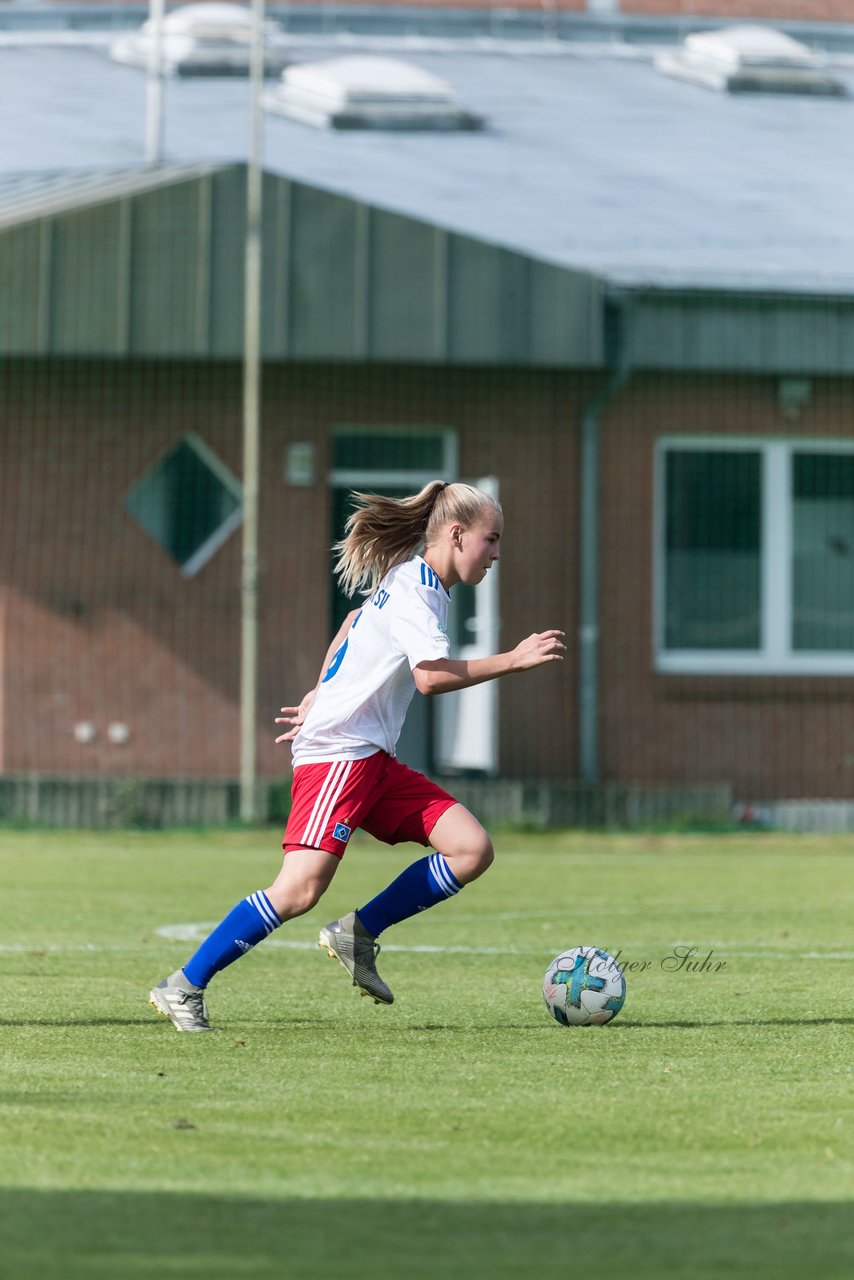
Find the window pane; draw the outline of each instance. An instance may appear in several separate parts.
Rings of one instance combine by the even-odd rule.
[[[441,478],[444,465],[444,437],[440,434],[431,435],[368,433],[350,434],[341,433],[334,436],[332,446],[333,470],[422,470],[434,472],[437,478]]]
[[[759,648],[761,640],[761,454],[751,451],[673,450],[666,454],[665,597],[666,601],[665,642],[667,649],[739,650]]]
[[[240,505],[240,498],[220,477],[189,441],[183,440],[145,477],[136,485],[127,498],[128,510],[157,542],[183,567],[187,564],[233,515]]]
[[[796,453],[793,460],[793,599],[792,646],[794,650],[854,651],[854,456],[824,453],[816,454]]]

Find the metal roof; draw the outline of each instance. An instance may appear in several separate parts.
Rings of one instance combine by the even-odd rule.
[[[485,132],[471,135],[324,133],[273,115],[265,119],[265,165],[274,172],[546,261],[598,273],[616,283],[854,293],[854,166],[850,162],[854,101],[771,97],[730,99],[658,75],[648,46],[455,41],[309,37],[292,45],[299,58],[350,47],[387,47],[453,84],[460,102],[489,121]],[[4,98],[15,106],[0,117],[0,155],[7,170],[48,170],[138,164],[143,154],[145,74],[110,63],[103,48],[0,46]],[[166,84],[166,156],[172,164],[241,160],[248,150],[246,83],[196,79]],[[836,72],[854,90],[854,68],[849,55],[836,54]]]
[[[169,166],[154,171],[142,168],[131,170],[56,170],[51,172],[21,173],[0,173],[0,227],[16,225],[36,218],[51,217],[70,210],[126,198],[138,193],[212,173],[221,166],[213,164]]]
[[[603,308],[600,283],[590,274],[557,267],[268,172],[264,183],[263,352],[267,359],[402,362],[596,368],[603,360]],[[246,181],[243,165],[210,165],[68,176],[52,174],[8,179],[0,188],[0,353],[22,355],[240,359],[243,348],[243,276]]]
[[[289,36],[294,57],[306,59],[349,49],[388,50],[449,81],[462,104],[488,119],[479,134],[326,133],[273,115],[265,118],[265,164],[278,231],[266,235],[284,275],[268,274],[267,355],[282,358],[423,360],[597,367],[605,358],[604,288],[617,301],[631,295],[631,318],[623,324],[624,356],[638,367],[854,373],[854,165],[850,164],[854,100],[728,97],[664,78],[653,69],[654,47],[645,45],[352,36]],[[12,109],[0,114],[0,155],[9,173],[0,179],[0,225],[19,229],[10,261],[50,262],[70,280],[89,280],[73,261],[88,222],[74,222],[73,210],[115,204],[125,221],[97,211],[89,242],[96,245],[105,225],[114,240],[117,288],[126,310],[113,325],[108,306],[90,349],[132,353],[239,355],[242,198],[238,168],[248,149],[248,90],[244,81],[192,79],[166,83],[165,168],[143,171],[145,74],[109,62],[102,31],[90,48],[43,31],[35,44],[0,45],[0,70]],[[157,227],[173,228],[180,207],[192,224],[162,270],[182,272],[190,260],[211,264],[187,284],[189,302],[163,325],[133,255],[151,246]],[[70,351],[82,338],[79,322],[44,310],[55,291],[43,279],[25,339],[37,350]],[[18,225],[34,218],[55,218],[65,210],[67,226],[49,246]],[[21,306],[33,308],[32,291],[23,280],[7,295],[6,350]],[[840,51],[830,58],[836,72],[854,91],[854,58]],[[231,299],[210,323],[193,310],[207,296]],[[164,186],[174,190],[165,203],[154,196]]]

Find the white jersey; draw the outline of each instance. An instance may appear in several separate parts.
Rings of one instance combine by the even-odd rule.
[[[380,749],[393,756],[416,685],[411,670],[422,661],[448,658],[447,614],[450,596],[433,569],[419,556],[392,569],[360,611],[324,675],[313,704],[293,744],[293,765],[365,758]]]

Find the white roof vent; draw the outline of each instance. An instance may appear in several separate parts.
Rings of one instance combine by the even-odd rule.
[[[201,39],[211,39],[232,38],[241,42],[249,42],[252,28],[252,13],[247,6],[222,2],[188,4],[166,14],[163,21],[164,30],[170,33],[189,35]],[[150,25],[146,21],[143,30]]]
[[[265,108],[309,125],[342,129],[423,130],[480,129],[484,121],[458,105],[452,88],[447,82],[407,62],[382,56],[352,55],[289,67],[283,73],[279,85],[264,97]]]
[[[213,2],[188,4],[168,13],[162,21],[162,71],[164,75],[244,75],[248,73],[252,28],[252,12],[246,5]],[[152,22],[146,21],[138,31],[116,39],[110,46],[110,55],[115,62],[148,69],[153,39]],[[274,76],[280,74],[286,62],[283,50],[276,45],[279,26],[269,20],[265,25],[265,74]]]
[[[846,93],[845,87],[826,70],[825,63],[806,46],[775,29],[756,25],[737,25],[717,30],[693,34],[686,37],[681,48],[675,51],[663,51],[656,56],[656,68],[663,73],[704,87],[726,92],[800,93],[838,96]]]

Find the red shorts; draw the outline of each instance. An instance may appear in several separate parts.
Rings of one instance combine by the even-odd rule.
[[[300,765],[294,769],[291,810],[283,840],[284,852],[297,848],[319,848],[341,858],[353,830],[360,828],[387,844],[409,841],[427,845],[432,830],[439,817],[456,802],[453,797],[421,774],[409,768],[382,750],[364,759]]]

